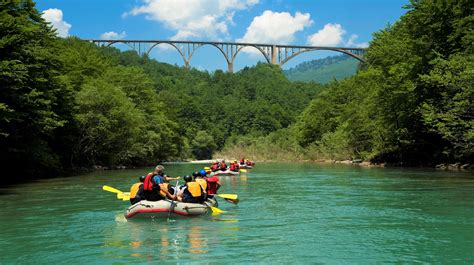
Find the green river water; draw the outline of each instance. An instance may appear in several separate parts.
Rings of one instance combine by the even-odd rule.
[[[2,206],[0,217],[0,264],[77,264],[204,263],[312,264],[316,263],[343,264],[417,263],[474,264],[474,174],[470,172],[451,172],[426,169],[372,169],[341,165],[293,164],[260,163],[251,172],[244,175],[220,178],[223,185],[220,193],[237,193],[240,199],[238,207],[220,199],[219,208],[227,212],[217,216],[152,220],[126,220],[123,216],[124,209],[129,206],[129,202],[117,200],[115,194],[101,190],[102,185],[108,185],[126,191],[139,177],[151,169],[141,169],[112,171],[100,171],[82,176],[44,180],[2,189],[0,195]],[[200,167],[194,164],[165,165],[167,174],[174,176],[189,174]]]

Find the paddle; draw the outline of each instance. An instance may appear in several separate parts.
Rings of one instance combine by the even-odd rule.
[[[118,194],[117,195],[117,199],[121,199],[125,201],[130,199],[130,193],[128,192],[124,192],[112,187],[105,185],[102,188],[103,190]]]
[[[238,200],[238,195],[236,194],[214,194],[217,196],[225,199]]]
[[[217,215],[221,213],[225,213],[226,212],[216,207],[211,206],[208,202],[204,202],[204,204],[208,206],[211,210],[212,211],[212,215]]]
[[[123,193],[123,192],[119,190],[109,186],[105,185],[102,188],[103,190],[119,194],[119,193]]]
[[[213,196],[217,196],[222,198],[226,201],[234,204],[238,204],[239,200],[237,195],[235,194],[216,194]]]
[[[171,212],[174,208],[175,205],[176,207],[176,202],[173,200],[171,200],[170,208],[169,209],[168,217],[167,219],[169,223]],[[176,182],[176,184],[174,190],[175,199],[176,199],[177,193],[177,189],[179,181],[178,179]]]

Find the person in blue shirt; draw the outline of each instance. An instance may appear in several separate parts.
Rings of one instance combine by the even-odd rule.
[[[144,189],[143,189],[146,200],[152,201],[156,201],[164,198],[163,193],[167,197],[174,199],[176,196],[171,195],[168,190],[167,185],[170,180],[177,180],[181,177],[174,177],[176,178],[169,177],[164,174],[164,166],[158,164],[153,171],[147,174],[144,181]]]

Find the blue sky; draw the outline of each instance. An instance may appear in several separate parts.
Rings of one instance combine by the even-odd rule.
[[[45,19],[53,24],[60,36],[76,36],[83,39],[189,40],[204,41],[219,41],[328,46],[366,47],[371,40],[373,32],[383,29],[388,23],[394,23],[406,11],[402,8],[409,0],[255,0],[66,0],[39,0],[36,5]],[[191,66],[203,70],[227,69],[226,61],[216,48],[211,46],[203,46],[197,50],[191,61]],[[184,63],[177,52],[163,44],[152,50],[151,56],[159,61],[180,65]],[[238,55],[234,67],[235,71],[263,60],[263,56],[250,50]],[[315,59],[337,54],[319,51],[307,53],[297,57],[284,65],[285,69],[307,60]],[[116,45],[120,49],[125,49],[126,45]]]

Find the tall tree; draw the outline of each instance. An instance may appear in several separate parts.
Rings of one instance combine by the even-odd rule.
[[[60,62],[57,58],[58,50],[55,34],[51,28],[41,17],[32,1],[9,0],[0,2],[0,146],[0,164],[5,165],[4,171],[16,172],[20,175],[54,171],[61,168],[59,157],[51,148],[56,129],[68,122],[63,118],[69,115],[68,111],[72,98],[68,86],[59,77],[59,71],[62,67]]]

